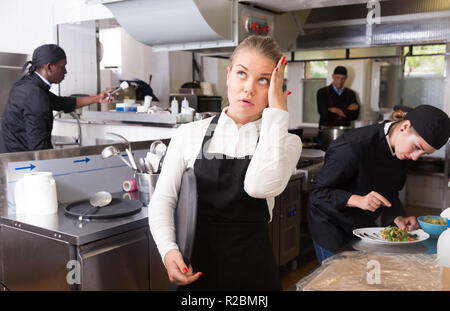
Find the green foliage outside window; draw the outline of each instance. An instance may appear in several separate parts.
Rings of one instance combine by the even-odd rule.
[[[411,49],[409,46],[404,48],[403,53],[405,57],[404,75],[407,77],[422,76],[444,76],[445,59],[445,55],[432,55],[428,56],[425,54],[440,54],[445,53],[446,49],[445,44],[440,44],[438,45],[434,45],[412,46],[412,53],[410,53]],[[416,55],[426,55],[424,56],[414,56]]]
[[[311,79],[316,78],[326,78],[327,76],[328,71],[327,68],[327,61],[312,61],[310,62],[309,63],[309,77],[307,77]]]

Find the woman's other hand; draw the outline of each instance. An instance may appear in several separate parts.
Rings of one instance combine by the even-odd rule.
[[[347,203],[347,206],[353,207],[357,207],[363,210],[368,210],[374,212],[378,209],[381,205],[389,207],[391,206],[391,204],[385,197],[378,193],[374,191],[371,191],[370,193],[364,196],[354,195],[351,196]]]
[[[284,73],[286,66],[288,62],[284,56],[279,60],[279,61],[272,73],[270,84],[268,92],[268,104],[270,108],[276,108],[281,109],[287,111],[287,96],[292,92],[282,90],[283,86]]]
[[[201,272],[194,273],[191,264],[188,268],[183,259],[182,255],[180,251],[175,249],[168,251],[164,257],[164,261],[170,282],[171,282],[177,285],[186,285],[191,283],[197,280],[202,274]]]
[[[405,230],[415,230],[419,228],[416,217],[412,216],[406,217],[399,216],[395,218],[394,222],[400,229]]]

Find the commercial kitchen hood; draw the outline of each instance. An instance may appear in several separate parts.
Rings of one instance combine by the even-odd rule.
[[[217,52],[231,52],[237,44],[250,34],[263,34],[275,37],[276,19],[277,14],[263,9],[259,9],[245,4],[240,3],[236,0],[143,0],[101,0],[100,2],[110,10],[119,24],[133,37],[137,40],[152,47],[153,51],[170,50],[200,50],[204,52],[212,51]],[[291,45],[295,44],[296,33],[290,37]],[[282,37],[276,41],[281,41],[288,45]],[[294,25],[294,19],[289,20]]]
[[[389,1],[378,2],[379,13],[379,21],[369,24],[369,11],[367,3],[328,7],[315,8],[311,10],[303,26],[304,33],[298,36],[296,46],[297,50],[334,48],[363,47],[382,45],[398,45],[443,42],[450,41],[450,2],[446,0],[393,0]]]

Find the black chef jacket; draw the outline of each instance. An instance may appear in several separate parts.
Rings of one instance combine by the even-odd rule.
[[[1,128],[1,135],[0,152],[15,152],[48,149],[52,149],[51,135],[53,124],[53,110],[68,112],[74,111],[76,104],[76,97],[63,97],[57,96],[49,91],[50,86],[43,81],[36,73],[31,74],[27,74],[14,84],[10,92],[8,100],[3,114],[3,118]]]
[[[326,152],[324,165],[318,177],[317,182],[310,193],[307,210],[309,227],[313,238],[320,246],[332,252],[337,252],[354,238],[352,231],[357,228],[383,226],[392,225],[396,216],[405,216],[405,212],[398,197],[398,193],[403,187],[406,181],[408,166],[410,161],[397,159],[391,152],[385,136],[384,123],[354,129],[342,135],[330,145]],[[389,207],[381,206],[374,212],[346,206],[347,202],[352,194],[364,196],[372,191],[376,191],[385,197],[393,205]],[[380,216],[381,223],[377,225],[376,220]]]
[[[322,88],[317,91],[317,102],[318,110],[320,117],[319,122],[319,126],[350,126],[350,121],[357,119],[359,114],[359,110],[347,110],[348,106],[353,103],[358,103],[356,97],[355,92],[350,89],[345,88],[341,95],[338,95],[331,84],[331,85]],[[330,107],[334,107],[339,108],[346,114],[347,118],[343,118],[327,110]]]

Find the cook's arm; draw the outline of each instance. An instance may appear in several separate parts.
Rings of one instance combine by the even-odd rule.
[[[244,190],[251,196],[257,198],[268,198],[277,196],[284,190],[293,172],[300,157],[302,146],[301,139],[296,135],[288,134],[289,117],[289,113],[281,109],[273,108],[267,108],[263,110],[261,128],[259,141],[254,154],[247,170],[244,183]]]
[[[82,107],[96,103],[104,103],[108,102],[114,98],[108,98],[108,94],[111,90],[112,89],[107,89],[96,95],[92,96],[85,96],[77,97],[76,100],[76,108],[74,109],[78,109]]]
[[[323,119],[326,120],[333,119],[337,117],[337,114],[334,113],[329,110],[329,100],[328,95],[323,91],[325,90],[319,90],[316,95],[317,99],[317,106],[318,112]]]
[[[351,181],[357,169],[357,160],[349,144],[339,144],[333,143],[328,149],[325,158],[324,165],[317,179],[317,183],[311,192],[310,199],[314,206],[324,211],[330,211],[332,214],[336,210],[343,210],[347,208],[346,204],[352,195],[346,188]]]
[[[349,120],[355,120],[358,118],[360,111],[360,106],[357,100],[355,92],[351,91],[349,92],[351,92],[349,104],[344,111],[344,112]],[[352,106],[352,104],[355,104],[359,107],[356,109],[348,109],[349,106]]]

